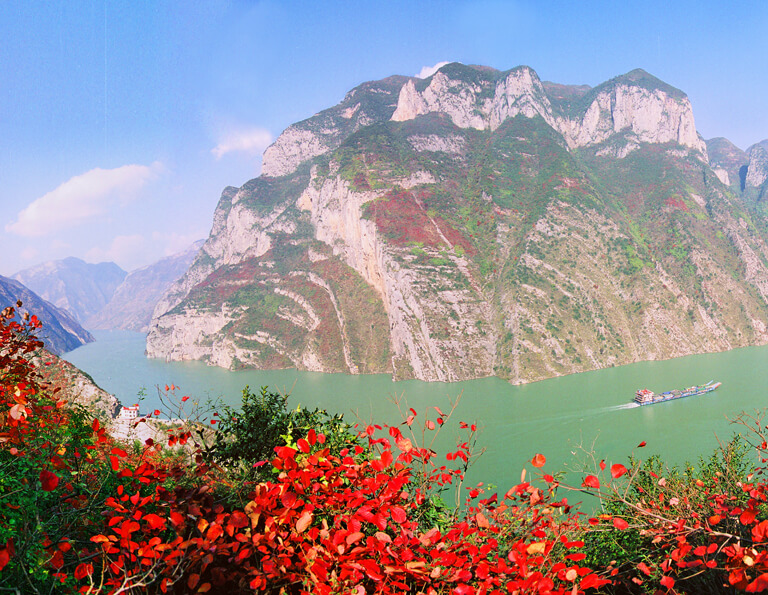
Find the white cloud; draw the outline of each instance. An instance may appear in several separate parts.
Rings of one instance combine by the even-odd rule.
[[[271,133],[265,129],[257,128],[251,128],[231,132],[222,139],[217,146],[210,151],[218,160],[227,153],[236,152],[245,152],[251,154],[260,154],[271,144],[273,139]]]
[[[156,162],[149,166],[132,164],[112,169],[93,169],[83,174],[73,177],[50,192],[35,200],[19,213],[16,221],[5,226],[6,231],[25,237],[40,237],[62,229],[69,228],[83,223],[106,212],[116,199],[129,199],[148,182],[154,179],[163,169],[162,163]]]
[[[429,77],[436,73],[441,67],[449,63],[450,62],[444,61],[438,63],[431,67],[427,66],[422,67],[421,71],[415,75],[417,78],[424,79]]]

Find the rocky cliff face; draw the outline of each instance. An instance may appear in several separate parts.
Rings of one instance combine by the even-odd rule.
[[[721,181],[727,186],[731,186],[736,193],[740,193],[745,182],[747,166],[749,159],[748,155],[742,150],[737,147],[727,139],[720,137],[706,140],[707,149],[711,167]]]
[[[748,149],[747,154],[749,158],[745,180],[745,186],[756,189],[761,190],[765,187],[768,180],[768,141],[764,141],[754,145]]]
[[[337,148],[345,138],[361,128],[389,118],[397,102],[397,94],[407,77],[394,76],[383,80],[365,83],[350,91],[339,105],[323,111],[308,119],[288,127],[264,153],[262,163],[262,176],[279,177],[293,173],[303,163],[312,158]]]
[[[265,154],[264,175],[240,188],[226,188],[216,209],[212,232],[191,267],[156,308],[146,344],[149,357],[201,360],[227,367],[282,367],[354,373],[389,372],[396,378],[455,380],[495,375],[515,383],[646,359],[656,359],[768,342],[768,254],[759,217],[708,165],[706,146],[696,132],[689,101],[683,93],[638,69],[592,89],[541,82],[533,70],[524,66],[505,72],[451,63],[426,80],[395,77],[357,87],[339,105],[288,128]]]
[[[534,71],[527,67],[519,67],[502,76],[492,72],[480,73],[469,82],[459,65],[449,65],[434,75],[422,91],[418,90],[414,81],[408,82],[402,87],[392,121],[405,121],[430,113],[445,113],[457,127],[496,130],[506,119],[521,115],[530,118],[538,115],[550,126],[559,132],[570,148],[596,145],[617,134],[624,133],[636,143],[658,143],[673,142],[692,149],[706,159],[706,146],[696,131],[690,103],[683,93],[664,84],[642,70],[636,70],[607,82],[584,94],[579,102],[560,110],[553,106],[543,85]]]
[[[52,354],[44,352],[37,357],[38,370],[46,384],[53,388],[59,389],[58,397],[63,398],[71,405],[78,405],[87,409],[89,414],[98,416],[102,421],[109,422],[116,417],[121,407],[121,403],[116,397],[97,386],[91,377],[80,370],[72,364]]]

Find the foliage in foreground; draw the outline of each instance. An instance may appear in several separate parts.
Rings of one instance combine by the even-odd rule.
[[[98,421],[69,406],[43,380],[31,357],[41,345],[34,337],[38,321],[14,322],[11,308],[0,319],[0,591],[100,593],[452,593],[456,594],[626,592],[692,593],[766,590],[768,583],[768,527],[763,466],[751,470],[743,447],[733,444],[695,470],[668,470],[657,460],[597,465],[580,486],[568,488],[547,472],[511,488],[502,497],[462,483],[473,457],[476,427],[462,423],[457,448],[440,459],[428,440],[452,417],[433,407],[420,425],[411,409],[400,426],[367,426],[354,436],[342,420],[320,412],[292,413],[270,393],[247,394],[243,409],[218,416],[226,430],[209,441],[191,425],[172,432],[166,446],[149,441],[134,450],[112,441]],[[603,502],[603,512],[591,518],[573,509],[561,494],[568,489],[595,494]],[[753,446],[764,453],[763,422],[758,418],[742,418],[758,438]],[[442,506],[440,496],[451,489],[462,499],[452,511]],[[530,464],[543,471],[545,456],[535,455]]]

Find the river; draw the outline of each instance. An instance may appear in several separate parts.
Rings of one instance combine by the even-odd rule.
[[[68,353],[63,357],[91,375],[99,386],[116,395],[126,405],[137,402],[139,393],[147,393],[141,402],[143,412],[159,406],[157,387],[173,383],[193,399],[219,399],[228,405],[237,405],[245,384],[254,389],[264,385],[290,394],[290,403],[344,413],[347,419],[391,423],[401,421],[392,399],[399,397],[423,416],[426,407],[437,406],[446,411],[451,401],[461,397],[452,421],[442,431],[439,444],[443,449],[456,442],[458,420],[477,424],[481,431],[478,444],[487,449],[473,468],[469,478],[506,489],[519,481],[521,470],[535,453],[543,453],[548,459],[545,472],[578,468],[586,450],[609,462],[624,462],[631,453],[644,457],[658,453],[671,463],[695,462],[700,455],[710,455],[719,440],[727,439],[742,428],[728,422],[743,412],[752,413],[767,406],[768,346],[744,348],[722,353],[697,355],[659,362],[645,362],[556,378],[517,387],[495,378],[454,383],[394,382],[386,375],[353,376],[284,370],[276,371],[230,371],[194,362],[165,362],[144,357],[144,334],[121,331],[95,331],[97,341]],[[636,390],[644,386],[656,392],[705,383],[713,379],[724,384],[710,394],[639,408],[630,404]],[[644,449],[635,448],[642,440],[648,444]]]

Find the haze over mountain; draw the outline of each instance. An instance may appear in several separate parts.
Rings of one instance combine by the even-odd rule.
[[[75,257],[69,257],[61,260],[51,261],[17,272],[13,277],[58,307],[68,312],[82,324],[106,305],[112,297],[116,289],[123,281],[127,273],[113,262],[104,262],[97,264],[92,264]]]
[[[399,379],[456,380],[494,375],[519,383],[590,369],[768,342],[768,254],[762,198],[765,187],[763,146],[751,147],[747,161],[725,141],[709,141],[715,157],[711,167],[707,145],[697,132],[690,102],[681,91],[638,69],[592,88],[543,82],[525,65],[506,71],[452,63],[425,79],[396,76],[356,86],[338,105],[287,128],[264,153],[262,175],[239,188],[225,188],[216,210],[211,234],[190,268],[157,305],[147,342],[148,356],[175,360],[198,359],[224,367],[296,368],[354,373],[387,372]],[[743,186],[730,179],[743,176]]]
[[[16,307],[17,300],[22,302],[22,308],[17,308],[17,312],[29,312],[37,316],[43,325],[37,336],[44,341],[47,350],[57,355],[70,351],[86,343],[94,341],[93,336],[80,325],[69,313],[58,308],[42,298],[18,281],[0,275],[0,309],[10,306]]]
[[[99,311],[86,321],[86,326],[91,329],[120,329],[141,332],[146,332],[156,304],[173,282],[177,280],[186,272],[204,241],[200,240],[182,252],[166,257],[150,265],[129,272],[114,292],[110,301]]]

